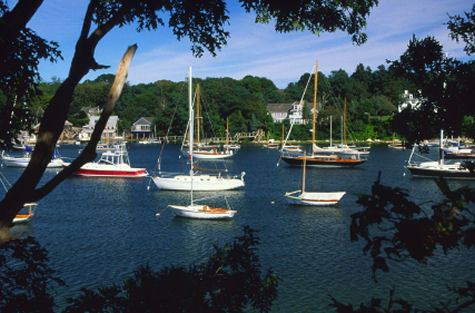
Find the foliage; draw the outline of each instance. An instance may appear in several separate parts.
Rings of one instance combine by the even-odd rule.
[[[12,144],[12,139],[16,137],[20,130],[31,128],[36,121],[35,110],[31,108],[30,103],[39,93],[37,87],[39,79],[38,66],[41,59],[47,59],[54,63],[61,55],[56,42],[48,41],[40,37],[32,30],[26,27],[26,22],[19,15],[18,11],[10,11],[6,1],[0,1],[0,45],[3,49],[0,49],[0,93],[2,96],[0,100],[0,147],[5,146],[10,147]],[[12,116],[16,118],[10,122]]]
[[[450,190],[445,181],[439,178],[436,182],[444,197],[442,201],[433,205],[430,210],[424,208],[409,200],[407,191],[397,187],[393,188],[380,184],[380,173],[377,180],[372,186],[371,195],[360,195],[357,203],[363,206],[364,210],[352,215],[351,234],[351,240],[357,242],[360,238],[366,242],[363,252],[369,252],[373,260],[372,271],[375,281],[377,271],[389,272],[388,260],[396,262],[401,262],[407,259],[413,259],[422,264],[427,263],[428,259],[433,256],[435,250],[441,248],[445,254],[452,250],[461,246],[468,248],[475,248],[475,190],[467,186],[454,190]],[[345,305],[332,298],[333,302],[332,306],[336,307],[338,312],[422,312],[403,300],[393,300],[393,289],[388,300],[387,308],[383,308],[382,299],[373,298],[370,305],[361,304],[359,308],[353,309],[353,305]],[[449,288],[455,298],[430,312],[458,312],[475,304],[475,283],[468,281],[466,287],[460,288]]]
[[[475,108],[472,104],[475,94],[471,84],[475,79],[475,61],[469,61],[464,63],[451,58],[444,57],[442,47],[434,38],[429,37],[419,40],[414,36],[409,43],[408,49],[398,60],[392,62],[390,68],[395,74],[405,78],[413,87],[412,93],[418,94],[421,102],[419,107],[410,109],[395,116],[393,124],[394,130],[407,139],[407,144],[411,145],[424,139],[437,137],[440,129],[444,129],[447,135],[458,136],[472,134],[473,130],[461,127],[467,116],[475,116]]]
[[[457,41],[461,40],[465,42],[465,46],[464,51],[469,55],[475,53],[475,4],[473,4],[471,12],[465,12],[465,18],[459,15],[451,16],[447,24],[448,28],[451,32],[450,34],[451,38]]]
[[[78,298],[69,300],[70,304],[64,311],[68,313],[83,312],[227,312],[242,312],[250,306],[262,312],[269,312],[273,301],[277,295],[278,277],[269,270],[263,276],[256,250],[259,241],[252,229],[245,227],[243,235],[235,239],[233,243],[220,248],[215,246],[215,251],[206,262],[196,265],[191,265],[187,268],[179,267],[167,267],[157,272],[153,272],[149,266],[142,267],[135,272],[133,277],[127,280],[121,285],[102,288],[96,291],[84,289]]]
[[[253,10],[257,13],[256,22],[265,23],[275,20],[275,29],[280,32],[287,32],[306,29],[315,34],[323,32],[333,32],[337,30],[341,30],[346,32],[351,35],[354,43],[361,44],[365,42],[367,38],[366,34],[361,31],[366,25],[366,18],[369,14],[372,7],[378,4],[378,0],[366,0],[357,2],[332,0],[323,2],[315,0],[310,1],[300,0],[289,2],[283,2],[268,0],[239,0],[248,13]]]
[[[62,284],[62,281],[54,276],[55,272],[49,268],[47,253],[45,249],[40,247],[39,243],[32,237],[26,237],[12,241],[0,247],[0,312],[53,312],[55,286]]]

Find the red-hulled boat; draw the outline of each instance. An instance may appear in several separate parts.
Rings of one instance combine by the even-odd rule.
[[[109,150],[102,153],[101,158],[96,162],[88,162],[75,172],[75,175],[93,177],[107,177],[130,178],[138,178],[148,176],[148,174],[145,168],[131,168],[125,144],[115,145],[113,150]]]

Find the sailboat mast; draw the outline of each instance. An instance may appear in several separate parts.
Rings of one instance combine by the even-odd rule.
[[[303,168],[302,183],[302,193],[306,192],[305,191],[305,182],[306,166],[306,153],[304,152]]]
[[[226,124],[226,145],[229,149],[229,126],[228,119],[227,117]]]
[[[313,148],[315,144],[316,123],[316,108],[317,96],[318,76],[318,60],[316,63],[315,77],[314,92],[314,99],[313,116],[313,120],[312,139],[312,157],[314,153],[313,151],[315,150]]]
[[[444,157],[443,148],[443,144],[444,136],[443,131],[441,128],[440,134],[439,151],[439,164],[442,165],[444,164]]]
[[[330,147],[332,147],[332,115],[330,115]]]
[[[282,132],[281,141],[281,145],[283,148],[284,136],[284,125],[282,122]]]
[[[344,124],[343,120],[343,116],[339,116],[341,117],[340,120],[340,139],[342,146],[344,142],[343,139],[343,124]]]
[[[188,81],[189,85],[188,91],[189,101],[189,116],[190,128],[189,126],[190,131],[189,138],[190,172],[190,204],[193,205],[193,142],[194,122],[193,124],[194,119],[194,115],[192,101],[192,68],[190,65],[189,70],[189,77]]]
[[[344,144],[345,146],[346,144],[346,95],[345,97],[344,104],[343,121],[344,119],[343,128]]]
[[[199,88],[199,84],[197,84],[197,144],[199,144],[200,140],[200,99]]]

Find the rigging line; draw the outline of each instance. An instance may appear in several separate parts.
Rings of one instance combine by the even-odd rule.
[[[176,112],[177,112],[178,104],[177,104],[172,115],[168,128],[165,136],[164,141],[162,144],[158,159],[157,160],[157,164],[155,169],[158,169],[159,172],[161,168],[161,159],[164,148],[168,141],[168,135],[169,135]]]
[[[338,110],[341,115],[343,115],[343,108],[341,107],[339,102],[335,100],[341,99],[332,95],[329,99],[329,100],[333,100],[334,105]],[[351,141],[354,146],[356,141],[355,138],[354,133],[350,128],[350,127],[347,122],[346,127],[347,131],[349,135]],[[343,127],[343,125],[340,126]]]
[[[4,172],[0,172],[1,178],[0,176],[0,181],[5,190],[5,192],[8,192],[8,189],[11,188],[11,184],[3,173]]]
[[[307,83],[300,99],[299,104],[302,105],[303,103],[303,99],[305,95],[312,77],[313,75],[314,74],[310,74]],[[295,122],[295,120],[292,120],[291,123],[291,125],[284,142],[282,148],[281,147],[281,152],[282,152],[288,140],[291,133],[291,131]],[[279,160],[280,162],[280,157]]]
[[[204,102],[202,98],[202,105],[203,111],[205,111],[208,121],[210,125],[211,131],[215,138],[216,137],[217,137],[214,129],[213,124],[210,117],[209,111],[206,103],[206,107],[205,104],[205,100]],[[223,159],[218,159],[224,166],[224,168],[226,169],[226,173],[228,171],[225,160]],[[217,162],[215,162],[214,165],[216,169],[218,169],[217,164]]]

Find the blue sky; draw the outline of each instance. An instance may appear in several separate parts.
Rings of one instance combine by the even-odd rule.
[[[101,74],[115,72],[122,56],[128,46],[137,42],[138,49],[130,67],[128,79],[129,84],[148,83],[164,79],[179,81],[186,79],[188,65],[193,66],[194,77],[229,77],[240,79],[247,75],[270,78],[279,88],[285,88],[288,83],[297,81],[303,73],[312,71],[317,58],[320,71],[328,75],[334,70],[343,69],[351,74],[360,62],[374,70],[387,59],[395,60],[406,50],[409,40],[414,33],[419,39],[429,35],[436,38],[444,47],[449,56],[465,60],[469,59],[463,51],[463,45],[451,40],[445,24],[449,15],[461,14],[465,11],[470,11],[473,4],[472,0],[380,0],[379,6],[374,8],[367,22],[368,41],[361,46],[352,45],[350,36],[342,32],[327,33],[317,36],[307,32],[278,33],[273,30],[273,24],[254,24],[254,14],[247,14],[238,6],[237,1],[231,1],[228,6],[230,22],[226,29],[231,35],[226,46],[217,52],[217,56],[213,57],[207,52],[200,58],[193,57],[188,40],[178,41],[167,27],[153,31],[136,32],[133,26],[114,29],[102,40],[96,51],[97,63],[110,65],[111,69],[92,72],[85,77],[92,80]],[[66,78],[88,1],[68,0],[46,0],[28,25],[44,38],[58,42],[65,60],[54,63],[42,61],[39,68],[42,79],[48,81],[53,77]]]

